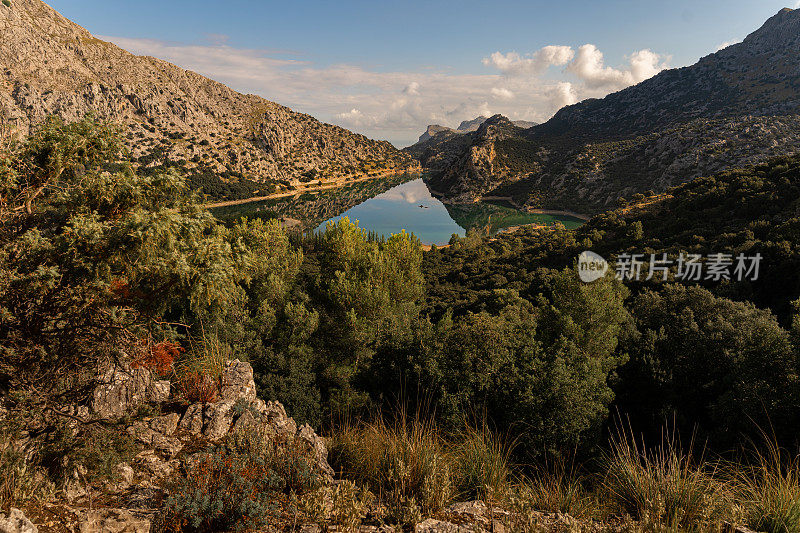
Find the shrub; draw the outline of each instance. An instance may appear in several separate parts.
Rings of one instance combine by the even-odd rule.
[[[78,467],[85,468],[87,481],[111,479],[114,474],[114,467],[119,463],[131,461],[136,451],[136,446],[133,439],[124,429],[123,425],[102,426],[98,425],[88,425],[76,427],[72,421],[66,422],[62,420],[56,426],[52,435],[44,444],[41,454],[41,461],[55,479],[64,480]]]
[[[10,0],[2,0],[2,4],[7,7],[11,7],[11,5],[12,5]]]
[[[187,401],[208,403],[216,400],[220,389],[220,383],[225,361],[228,357],[228,349],[220,343],[216,336],[207,336],[203,330],[201,339],[191,341],[191,348],[188,354],[176,363],[177,387]]]
[[[551,469],[544,467],[534,472],[530,477],[522,479],[518,486],[514,489],[509,499],[510,507],[518,514],[518,518],[524,522],[535,512],[565,513],[577,518],[587,518],[592,515],[597,508],[597,502],[590,496],[585,487],[584,479],[571,469],[568,469],[563,461],[558,460]]]
[[[309,494],[298,501],[298,507],[308,520],[318,524],[326,531],[325,526],[341,526],[342,531],[359,531],[359,527],[373,503],[375,498],[373,494],[366,490],[358,488],[352,481],[343,480],[332,486],[326,486]]]
[[[216,447],[201,455],[200,459],[188,468],[186,476],[174,482],[164,506],[163,519],[165,531],[210,532],[247,529],[254,530],[285,520],[290,513],[291,494],[309,492],[319,486],[319,481],[313,471],[314,464],[302,442],[287,442],[276,439],[266,439],[258,433],[255,438],[249,439],[231,447]]]
[[[463,432],[459,434],[451,450],[454,460],[455,469],[454,474],[454,487],[460,499],[493,499],[504,498],[509,493],[509,481],[511,477],[509,462],[512,446],[494,434],[485,423],[480,426],[466,425]]]
[[[148,343],[140,357],[133,361],[131,365],[133,368],[140,367],[148,368],[157,374],[162,377],[167,377],[172,371],[174,362],[184,350],[179,344],[168,340],[165,340],[154,344]]]
[[[4,426],[0,431],[0,510],[7,509],[13,505],[19,505],[30,500],[38,500],[45,501],[52,497],[55,492],[55,487],[41,468],[35,466],[31,458],[26,459],[25,453],[16,446],[17,434]]]

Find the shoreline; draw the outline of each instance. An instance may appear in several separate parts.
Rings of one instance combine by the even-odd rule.
[[[351,184],[404,174],[415,175],[416,173],[407,171],[402,173],[385,171],[378,175],[372,176],[364,176],[349,180],[344,181],[340,180],[326,183],[320,186],[311,187],[289,191],[285,191],[262,196],[259,196],[236,200],[230,200],[207,203],[202,206],[208,209],[211,209],[241,205],[274,199],[295,196],[306,193],[340,188]]]
[[[570,216],[585,221],[591,220],[592,216],[568,210],[542,209],[526,209],[515,204],[511,196],[484,196],[470,203],[454,203],[448,205],[468,205],[476,203],[491,203],[494,201],[500,201],[509,202],[513,208],[521,212],[531,214],[554,215]],[[431,195],[443,202],[444,194],[429,188]]]

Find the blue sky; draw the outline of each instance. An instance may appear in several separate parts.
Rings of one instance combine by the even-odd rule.
[[[193,0],[45,0],[57,10],[94,33],[136,53],[154,55],[222,81],[236,89],[254,93],[325,120],[402,146],[414,141],[429,122],[451,126],[480,114],[500,112],[517,119],[543,121],[561,106],[588,97],[602,96],[651,76],[663,68],[689,65],[724,44],[739,41],[783,7],[797,7],[784,0],[725,0],[499,1],[297,1]]]

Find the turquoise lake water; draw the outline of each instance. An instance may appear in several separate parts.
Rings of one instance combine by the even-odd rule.
[[[319,225],[316,230],[323,230],[328,222],[347,217],[352,221],[358,221],[361,228],[388,237],[404,229],[418,237],[423,244],[447,245],[453,233],[463,237],[469,227],[487,228],[489,233],[495,233],[509,227],[535,223],[544,224],[562,223],[568,228],[579,227],[584,221],[574,217],[558,215],[524,213],[514,209],[486,203],[480,203],[467,205],[447,206],[431,195],[423,179],[417,179],[402,184],[372,198]]]

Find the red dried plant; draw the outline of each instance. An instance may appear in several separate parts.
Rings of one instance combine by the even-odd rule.
[[[153,344],[146,348],[143,355],[132,363],[133,368],[141,367],[150,369],[162,377],[166,377],[172,373],[174,362],[184,350],[179,344],[174,342],[166,340],[158,343]]]
[[[125,300],[129,299],[131,295],[130,286],[129,282],[124,278],[115,278],[111,280],[109,290],[115,298]]]

